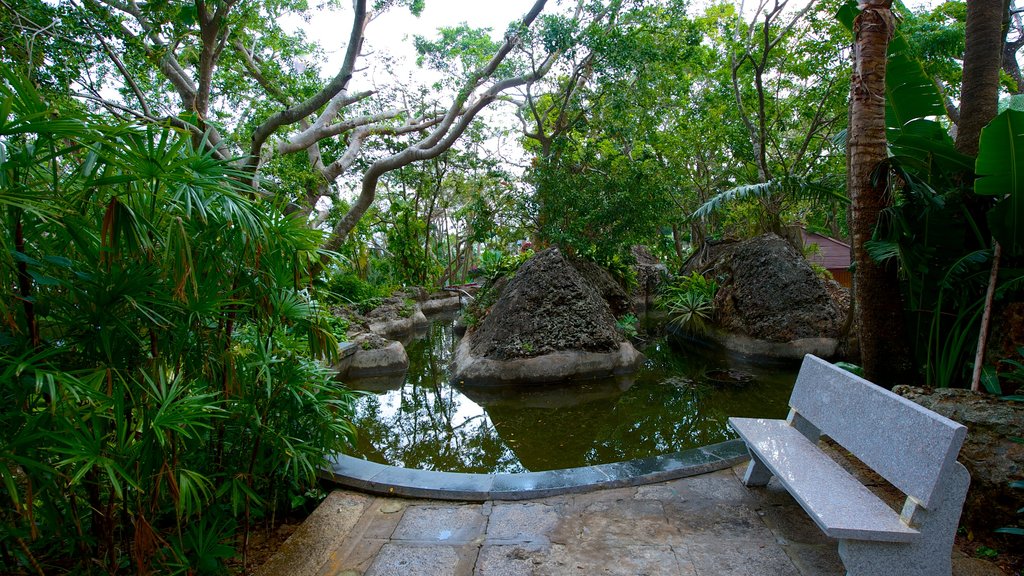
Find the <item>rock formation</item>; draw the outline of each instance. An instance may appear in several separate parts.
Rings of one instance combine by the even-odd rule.
[[[730,350],[754,357],[799,360],[806,352],[825,357],[834,356],[838,348],[846,311],[826,286],[827,281],[819,278],[801,254],[786,241],[774,234],[767,234],[748,240],[716,245],[711,248],[708,263],[700,271],[717,282],[719,287],[715,302],[715,328],[708,336]]]
[[[523,265],[505,287],[485,318],[474,330],[469,331],[458,347],[453,367],[454,380],[468,384],[492,385],[534,383],[602,377],[634,371],[643,358],[617,329],[615,318],[601,294],[555,247],[537,254]]]

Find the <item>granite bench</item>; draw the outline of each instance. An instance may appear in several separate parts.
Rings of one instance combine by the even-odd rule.
[[[730,418],[729,425],[745,440],[751,459],[742,482],[748,486],[765,486],[774,475],[826,535],[838,540],[839,553],[849,576],[875,575],[922,576],[951,575],[951,549],[971,476],[956,459],[967,432],[967,428],[816,357],[805,356],[790,401],[791,409],[787,420]],[[827,435],[907,496],[901,512],[891,508],[817,446],[821,435]]]

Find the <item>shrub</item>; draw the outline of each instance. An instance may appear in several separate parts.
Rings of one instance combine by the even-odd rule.
[[[110,126],[69,109],[56,114],[24,79],[6,76],[0,84],[0,98],[7,106],[0,128],[0,172],[5,202],[0,203],[0,314],[0,470],[0,559],[12,572],[137,573],[207,573],[224,571],[224,559],[244,551],[250,530],[264,519],[288,510],[316,485],[316,472],[330,453],[345,449],[353,439],[351,393],[336,385],[320,361],[337,356],[337,340],[309,286],[308,266],[319,257],[321,233],[259,201],[233,166],[194,146],[189,135],[158,127]]]
[[[712,319],[714,311],[714,301],[718,287],[715,281],[707,278],[696,272],[688,276],[681,276],[671,282],[664,285],[659,296],[659,306],[668,311],[670,318],[670,323],[685,331],[697,333],[702,333],[706,330]]]

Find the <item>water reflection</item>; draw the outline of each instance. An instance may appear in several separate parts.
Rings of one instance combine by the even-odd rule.
[[[353,381],[350,386],[372,392],[358,402],[355,423],[359,429],[358,455],[377,462],[421,469],[472,472],[520,472],[563,468],[641,458],[709,444],[735,437],[726,427],[727,416],[784,418],[796,371],[742,367],[754,376],[752,383],[729,387],[714,385],[703,378],[704,372],[731,366],[727,359],[676,351],[662,339],[654,341],[644,350],[648,358],[642,370],[632,378],[530,388],[517,391],[478,389],[460,390],[450,385],[447,367],[458,339],[453,335],[450,320],[435,321],[424,338],[409,343],[410,369],[404,383]]]

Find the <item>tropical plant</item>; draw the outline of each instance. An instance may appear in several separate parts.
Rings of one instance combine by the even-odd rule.
[[[715,297],[719,286],[713,279],[709,279],[695,271],[688,276],[682,276],[664,285],[658,298],[658,305],[668,312],[671,324],[687,332],[702,333],[707,330],[713,318]]]
[[[521,265],[534,255],[534,252],[530,249],[523,250],[516,254],[506,254],[499,250],[492,250],[488,249],[481,252],[479,269],[480,273],[488,280],[492,282],[501,277],[510,275],[517,271]]]
[[[633,338],[637,336],[638,332],[637,328],[638,318],[633,314],[629,313],[617,319],[616,324],[617,328],[628,338]]]
[[[6,225],[0,229],[0,496],[9,504],[0,508],[0,556],[12,571],[50,572],[101,569],[108,572],[220,572],[226,557],[246,553],[248,533],[309,489],[328,454],[346,449],[352,439],[350,393],[336,385],[319,360],[337,357],[337,341],[309,287],[308,266],[321,258],[321,234],[256,197],[241,172],[187,135],[166,127],[111,124],[69,106],[52,106],[25,77],[6,69],[0,82],[0,215]]]

